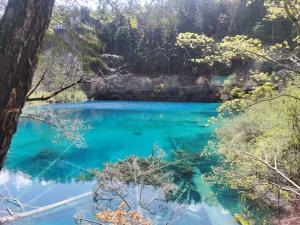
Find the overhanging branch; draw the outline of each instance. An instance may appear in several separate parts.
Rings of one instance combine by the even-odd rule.
[[[82,79],[84,78],[80,78],[79,80],[64,87],[62,87],[50,94],[46,96],[43,96],[31,98],[27,98],[26,102],[42,101],[46,101],[56,96],[60,93],[73,87],[79,84],[87,83],[89,82]]]
[[[261,100],[248,105],[248,106],[245,107],[241,109],[241,111],[245,111],[247,109],[251,107],[261,103],[264,102],[272,101],[283,97],[286,97],[294,99],[298,101],[300,101],[300,98],[292,95],[286,94],[281,94],[283,95],[279,95],[271,98]]]
[[[20,118],[29,119],[31,119],[39,121],[51,126],[54,127],[58,128],[59,126],[56,124],[48,120],[43,119],[43,118],[37,115],[29,114],[25,114],[27,115],[21,115]]]

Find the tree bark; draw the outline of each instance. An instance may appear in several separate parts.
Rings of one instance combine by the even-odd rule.
[[[18,120],[26,100],[27,92],[30,90],[33,76],[37,63],[39,53],[45,32],[49,24],[54,3],[54,0],[10,0],[7,6],[4,14],[0,22],[0,127],[0,170],[2,167],[10,145],[13,134],[16,132]]]

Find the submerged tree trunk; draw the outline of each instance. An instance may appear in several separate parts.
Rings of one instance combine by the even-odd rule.
[[[54,3],[54,0],[10,0],[7,6],[4,14],[0,22],[0,127],[0,170],[2,167],[5,159],[11,142],[12,137],[16,130],[20,114],[25,102],[27,93],[30,89],[34,72],[36,67],[38,55],[46,29],[48,27]]]
[[[89,192],[87,193],[73,197],[70,198],[62,201],[45,206],[29,211],[21,213],[16,213],[12,215],[0,217],[0,224],[5,224],[13,222],[17,220],[23,219],[27,217],[29,217],[46,212],[47,211],[63,206],[82,199],[88,197],[92,195],[92,192]]]

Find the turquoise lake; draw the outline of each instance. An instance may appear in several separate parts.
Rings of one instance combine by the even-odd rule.
[[[150,102],[104,101],[67,104],[55,104],[50,106],[30,107],[30,113],[48,111],[59,116],[70,124],[80,122],[88,126],[79,131],[80,143],[76,143],[58,132],[55,128],[42,122],[30,120],[22,121],[19,125],[17,133],[14,137],[4,169],[0,175],[0,187],[1,193],[9,191],[12,196],[31,206],[42,206],[69,198],[92,190],[94,182],[76,182],[76,178],[84,171],[94,168],[102,168],[105,162],[115,162],[131,155],[146,156],[151,154],[154,146],[164,149],[167,158],[175,149],[183,149],[187,151],[201,151],[211,137],[214,127],[207,125],[209,118],[217,115],[216,110],[218,104],[198,103],[172,103]],[[179,225],[192,224],[207,225],[234,224],[232,208],[238,208],[238,204],[234,199],[215,199],[213,204],[204,201],[198,202],[193,202],[184,209],[182,219],[173,223]],[[92,219],[92,198],[87,198],[34,217],[21,220],[13,224],[61,225],[75,224],[73,214],[80,214]],[[201,174],[197,174],[194,180],[201,197],[214,191],[201,178]],[[3,210],[0,203],[0,211]]]

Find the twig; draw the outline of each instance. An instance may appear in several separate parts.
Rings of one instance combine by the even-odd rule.
[[[20,118],[29,119],[37,120],[41,122],[45,123],[49,125],[58,128],[56,127],[60,127],[58,125],[50,121],[46,120],[42,118],[37,115],[29,114],[25,114],[27,115],[21,115]]]
[[[14,217],[15,216],[12,211],[8,208],[7,209],[8,213],[12,216]]]
[[[80,222],[83,221],[95,224],[102,225],[104,225],[102,223],[92,220],[82,218],[75,216],[74,215],[75,223],[78,219]]]
[[[298,97],[287,94],[281,94],[283,95],[279,95],[271,98],[261,100],[248,105],[248,106],[245,107],[240,110],[243,111],[253,106],[261,103],[264,102],[272,101],[278,99],[282,97],[287,97],[292,98],[298,101],[300,101],[300,97],[299,99]]]
[[[0,199],[7,201],[9,203],[13,204],[18,207],[20,207],[24,212],[24,208],[22,204],[19,200],[12,197],[7,197],[9,198],[2,196],[4,195],[0,195]]]
[[[47,68],[42,75],[40,79],[32,90],[28,93],[26,97],[29,98],[35,91],[39,86],[43,80],[45,76],[48,71],[48,68]]]

